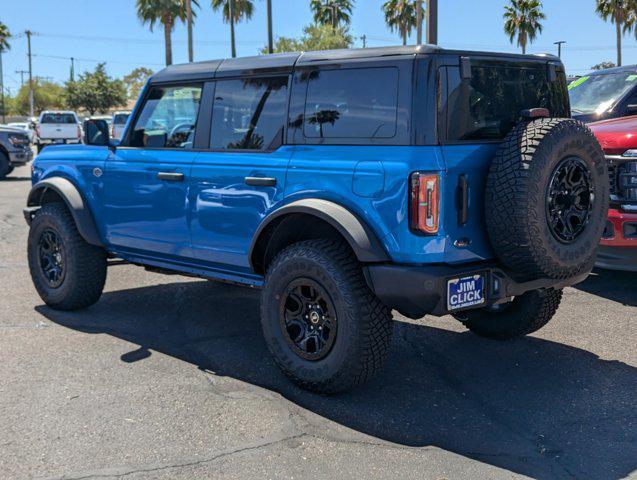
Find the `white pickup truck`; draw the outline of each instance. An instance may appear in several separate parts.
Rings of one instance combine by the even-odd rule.
[[[43,111],[40,116],[37,134],[37,149],[39,153],[46,145],[56,144],[77,143],[81,143],[82,132],[81,127],[75,112],[69,111]]]

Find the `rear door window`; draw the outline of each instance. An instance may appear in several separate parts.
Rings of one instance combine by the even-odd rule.
[[[570,117],[569,106],[565,75],[558,71],[557,80],[549,83],[546,65],[542,65],[535,68],[526,68],[494,66],[471,66],[471,79],[461,80],[458,67],[447,67],[446,133],[447,141],[471,141],[502,140],[518,121],[522,110],[532,108],[547,108],[553,117]]]
[[[306,138],[330,138],[334,139],[363,138],[367,139],[382,138],[392,138],[396,135],[399,73],[397,68],[391,67],[369,68],[312,71],[309,79],[305,106],[303,131]]]
[[[76,124],[77,122],[75,115],[68,113],[47,113],[42,116],[41,124]]]
[[[150,148],[179,148],[188,149],[193,148],[194,133],[198,115],[202,89],[202,85],[186,85],[182,86],[157,86],[152,88],[147,97],[140,113],[135,122],[130,143],[131,147]]]
[[[128,119],[129,115],[130,114],[116,114],[113,119],[113,123],[116,125],[125,125]]]
[[[270,150],[273,145],[280,144],[283,137],[283,129],[286,117],[288,76],[283,77],[251,78],[232,80],[217,80],[216,85],[212,121],[211,144],[212,149],[231,150],[254,150],[259,151]]]

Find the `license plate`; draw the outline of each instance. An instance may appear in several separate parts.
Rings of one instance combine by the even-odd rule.
[[[447,307],[448,311],[452,311],[482,305],[486,303],[486,299],[484,294],[485,276],[481,274],[477,274],[460,278],[448,280],[447,291]]]
[[[62,139],[54,139],[54,143],[57,144],[61,144],[65,141]]]

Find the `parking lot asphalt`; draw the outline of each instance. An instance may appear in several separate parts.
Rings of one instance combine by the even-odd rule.
[[[546,328],[524,339],[501,343],[477,338],[450,317],[408,320],[395,313],[396,325],[392,351],[384,371],[373,382],[351,393],[330,397],[312,395],[290,384],[273,364],[262,339],[258,314],[259,291],[176,276],[161,276],[133,266],[112,266],[102,300],[88,310],[72,313],[56,312],[43,305],[30,282],[26,260],[27,227],[21,215],[30,184],[25,166],[0,183],[0,268],[2,295],[0,305],[0,478],[248,479],[349,478],[449,479],[572,478],[601,479],[637,478],[637,274],[597,271],[581,285],[567,289],[560,312]]]

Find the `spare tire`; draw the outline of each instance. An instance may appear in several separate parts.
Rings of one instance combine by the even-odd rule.
[[[529,121],[521,121],[507,136],[498,151],[488,174],[485,196],[486,220],[489,237],[496,256],[518,279],[531,279],[545,277],[556,279],[568,278],[591,270],[595,261],[596,249],[602,234],[609,204],[609,178],[604,154],[594,135],[586,125],[573,119],[542,118]]]

